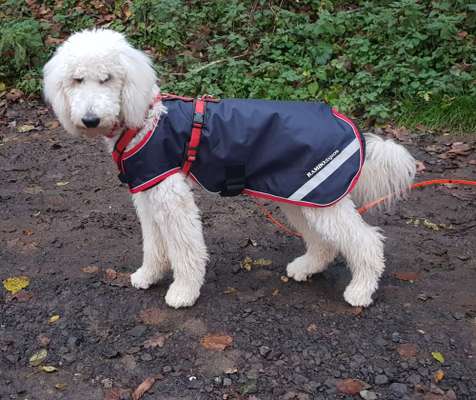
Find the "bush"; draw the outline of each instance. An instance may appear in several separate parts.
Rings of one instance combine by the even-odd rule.
[[[392,1],[306,0],[296,1],[244,0],[147,0],[104,2],[66,0],[62,2],[51,0],[43,3],[43,14],[51,13],[46,31],[64,36],[77,29],[97,25],[106,25],[125,32],[134,43],[154,55],[164,90],[190,95],[208,93],[224,97],[254,97],[276,99],[324,99],[342,110],[369,122],[401,118],[412,109],[411,104],[435,109],[435,104],[451,104],[452,99],[467,98],[454,104],[473,104],[476,93],[474,61],[476,56],[475,35],[476,5],[463,0],[398,0]],[[1,70],[2,76],[20,82],[33,72],[25,66],[38,68],[44,60],[34,56],[45,33],[43,26],[30,19],[35,10],[30,0],[27,7],[0,29],[21,34],[10,35],[11,47],[25,49],[19,57],[19,65],[12,60]],[[28,29],[35,31],[35,41],[23,40]],[[45,55],[52,50],[47,45]]]

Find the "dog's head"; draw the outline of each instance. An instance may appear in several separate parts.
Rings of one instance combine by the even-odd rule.
[[[84,31],[74,34],[59,47],[44,68],[44,97],[52,106],[56,115],[66,130],[74,135],[83,134],[91,137],[108,134],[115,125],[123,124],[129,128],[140,127],[143,123],[149,105],[152,100],[156,77],[148,56],[132,47],[122,34],[111,30],[98,29]]]

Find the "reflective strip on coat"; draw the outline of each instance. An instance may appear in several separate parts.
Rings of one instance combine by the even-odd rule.
[[[198,155],[191,168],[190,175],[207,191],[219,194],[225,190],[228,169],[238,166],[244,173],[244,186],[242,193],[281,202],[314,207],[324,207],[334,204],[353,189],[361,171],[365,155],[365,140],[351,120],[332,109],[324,103],[309,102],[226,99],[214,102],[207,101]],[[132,194],[151,188],[172,174],[180,172],[183,164],[184,150],[191,134],[194,109],[193,102],[175,98],[163,98],[168,113],[162,115],[153,129],[132,149],[123,153],[121,163],[124,176]]]

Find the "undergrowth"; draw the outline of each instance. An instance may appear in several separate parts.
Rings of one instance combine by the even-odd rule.
[[[7,1],[0,4],[0,53],[4,61],[0,67],[0,82],[16,86],[29,93],[39,93],[41,67],[61,40],[74,31],[95,26],[109,27],[126,33],[134,44],[148,51],[155,59],[163,89],[186,95],[211,94],[221,97],[252,97],[273,99],[324,100],[368,124],[396,121],[409,126],[424,124],[433,129],[475,131],[474,106],[476,102],[475,42],[476,4],[463,0],[330,1],[304,0],[299,1],[271,0],[146,0],[103,2],[96,1],[52,0],[37,2],[33,0]]]

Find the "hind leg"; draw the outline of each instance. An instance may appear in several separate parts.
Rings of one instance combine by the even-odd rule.
[[[352,278],[344,293],[345,301],[354,306],[367,306],[371,304],[373,294],[377,288],[379,279],[384,270],[383,237],[377,228],[371,226],[364,222],[350,198],[346,197],[334,206],[320,209],[304,208],[302,211],[310,227],[314,228],[322,237],[324,241],[329,242],[344,256],[351,271]]]
[[[303,236],[307,249],[306,253],[288,264],[287,269],[287,275],[297,281],[306,281],[312,274],[323,272],[335,258],[337,254],[336,248],[330,243],[323,240],[321,235],[307,223],[306,219],[303,214],[301,207],[285,205],[281,207],[288,220]]]

